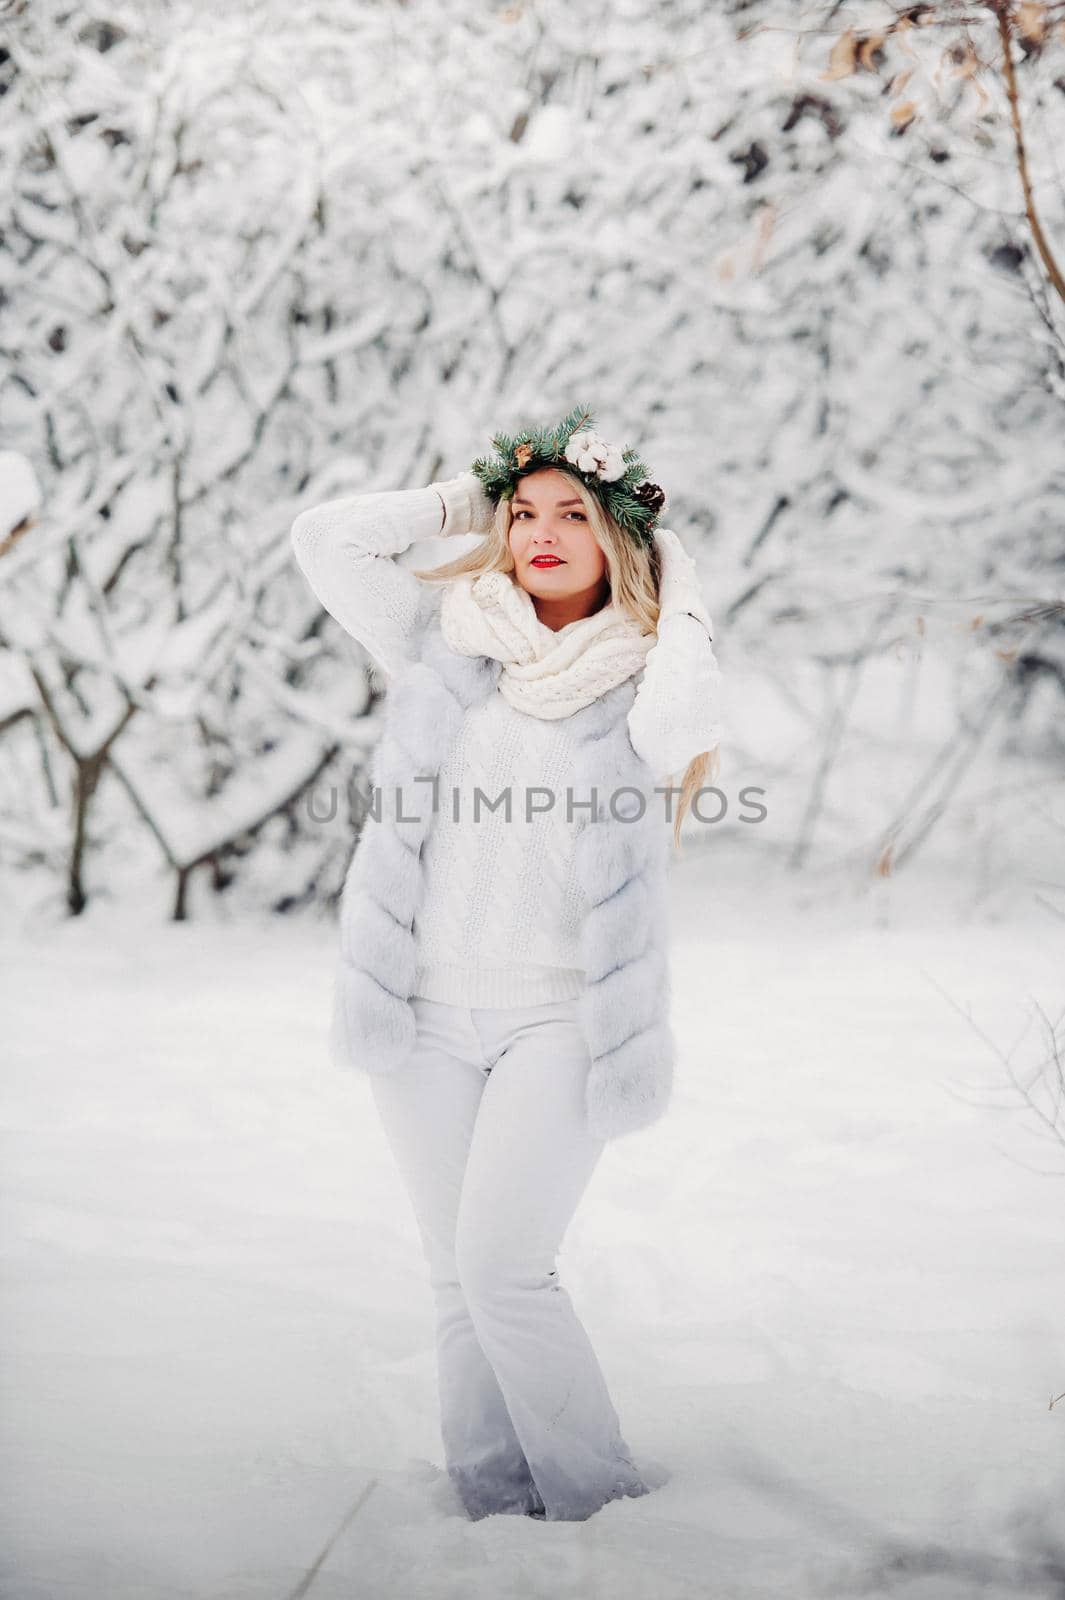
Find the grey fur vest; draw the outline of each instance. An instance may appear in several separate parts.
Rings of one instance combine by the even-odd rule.
[[[655,780],[629,740],[626,717],[637,690],[634,676],[573,714],[577,753],[571,780],[577,831],[575,842],[576,872],[586,899],[580,934],[581,963],[588,980],[576,1003],[591,1058],[585,1098],[587,1125],[593,1136],[607,1140],[650,1124],[665,1111],[672,1089],[675,1043],[669,1020],[670,991],[665,886],[668,840]],[[423,889],[421,846],[432,820],[437,778],[467,709],[487,699],[496,689],[502,665],[492,658],[461,656],[447,645],[439,626],[439,591],[429,591],[411,657],[389,688],[382,731],[371,761],[370,782],[380,804],[380,817],[366,816],[341,897],[340,945],[330,1046],[336,1065],[370,1072],[401,1070],[417,1033],[411,1000],[416,968],[414,922]]]

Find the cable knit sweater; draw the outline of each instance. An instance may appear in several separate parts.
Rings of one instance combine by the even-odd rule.
[[[497,692],[467,713],[439,779],[438,805],[424,849],[425,892],[414,922],[418,967],[414,993],[469,1008],[529,1005],[576,997],[585,982],[577,951],[582,902],[574,871],[573,844],[583,796],[574,793],[575,817],[567,820],[566,793],[573,751],[568,718],[549,720],[519,712]],[[424,583],[393,558],[421,539],[469,532],[460,497],[433,487],[353,495],[306,510],[293,523],[292,538],[298,564],[321,603],[390,676],[406,661]],[[632,746],[662,783],[681,771],[693,755],[718,743],[717,689],[720,676],[701,604],[692,600],[700,616],[680,610],[660,619],[657,643],[648,652],[629,723]],[[540,787],[556,797],[550,808]]]

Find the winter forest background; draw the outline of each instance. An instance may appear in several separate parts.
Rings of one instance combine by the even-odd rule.
[[[624,3],[587,17],[554,3],[493,9],[416,5],[66,6],[39,1],[7,7],[3,68],[3,445],[28,457],[42,488],[35,523],[0,559],[0,850],[8,895],[39,907],[151,894],[162,916],[191,915],[214,896],[285,910],[336,895],[352,844],[344,787],[375,739],[376,707],[358,650],[307,593],[286,541],[293,515],[314,500],[361,488],[414,487],[465,468],[497,429],[561,413],[578,390],[597,403],[603,430],[636,440],[670,495],[670,520],[698,557],[728,681],[727,816],[690,838],[759,872],[798,872],[853,892],[939,857],[951,865],[959,909],[1043,894],[1062,912],[1060,789],[1065,681],[1061,593],[1065,314],[1027,225],[993,7],[972,22],[882,30],[897,8]],[[1036,5],[1014,42],[1032,190],[1052,239],[1062,213],[1065,20],[1034,36]],[[744,824],[735,796],[744,783],[765,787],[766,823]],[[307,794],[324,783],[341,801],[328,824],[309,816]],[[832,50],[850,20],[863,50],[852,68]]]
[[[88,3],[0,3],[0,927],[11,1146],[5,1237],[18,1308],[4,1335],[12,1362],[5,1595],[104,1597],[401,1594],[498,1593],[497,1557],[521,1594],[703,1595],[708,1570],[731,1596],[890,1593],[914,1600],[1062,1594],[1065,1536],[1027,1404],[1065,1419],[1062,1285],[1065,649],[1065,3],[616,0],[604,5],[403,0]],[[678,1014],[694,1114],[611,1156],[567,1249],[635,1435],[671,1461],[673,1488],[576,1531],[616,1546],[559,1543],[542,1570],[545,1528],[453,1530],[379,1462],[435,1454],[425,1292],[409,1217],[369,1243],[362,1182],[403,1204],[357,1086],[336,1086],[322,1058],[333,918],[355,833],[350,799],[377,737],[382,694],[362,651],[317,604],[294,564],[288,532],[298,510],[347,491],[421,486],[464,469],[497,431],[555,418],[584,399],[606,437],[637,443],[701,572],[726,687],[720,822],[689,821],[674,862]],[[988,1105],[949,1108],[940,1081],[980,1067],[1028,1120],[991,1150]],[[891,1443],[852,1523],[837,1510],[859,1478],[829,1457],[848,1431]],[[767,1517],[750,1416],[787,1457],[795,1481]],[[311,1567],[349,1505],[372,1534]],[[711,1368],[740,1397],[729,1417],[699,1411]],[[887,1216],[905,1241],[884,1271],[874,1241]],[[653,1339],[672,1390],[647,1383],[639,1352]],[[741,821],[744,786],[763,789],[764,823]],[[376,1502],[348,1474],[356,1435]],[[950,993],[928,994],[911,976],[926,961]],[[416,1557],[420,1587],[391,1582]],[[1008,1044],[1025,1021],[1023,1072]],[[824,1268],[792,1284],[794,1259]]]

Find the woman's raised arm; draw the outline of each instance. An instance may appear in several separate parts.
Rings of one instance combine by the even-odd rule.
[[[637,754],[648,764],[656,780],[682,774],[689,761],[699,753],[716,748],[721,738],[722,674],[713,650],[711,636],[698,615],[674,612],[659,622],[657,643],[647,652],[642,676],[628,719],[630,741]]]
[[[325,502],[300,512],[292,525],[291,539],[298,566],[321,604],[390,676],[408,659],[425,583],[394,559],[416,542],[437,535],[447,536],[487,531],[493,509],[474,474],[465,474],[418,489],[357,493]]]
[[[693,756],[715,748],[721,740],[721,671],[713,649],[713,623],[700,587],[694,563],[672,530],[662,529],[655,533],[663,564],[656,644],[649,649],[628,722],[630,739],[637,754],[648,764],[656,778],[671,777],[683,771]]]

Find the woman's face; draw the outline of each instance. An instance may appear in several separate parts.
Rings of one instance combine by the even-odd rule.
[[[593,535],[584,507],[569,476],[550,467],[520,477],[512,501],[512,520],[508,538],[515,565],[514,579],[539,602],[536,608],[546,622],[560,626],[572,618],[590,614],[602,606],[610,595],[606,557]]]

